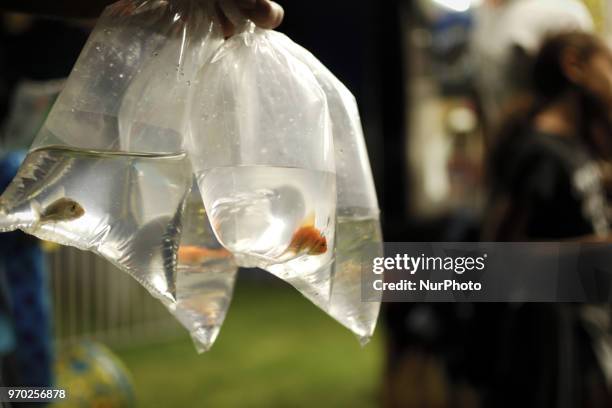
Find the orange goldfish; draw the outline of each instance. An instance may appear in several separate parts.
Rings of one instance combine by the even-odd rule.
[[[321,232],[321,231],[314,226],[314,214],[311,214],[296,231],[293,235],[290,243],[287,249],[287,252],[300,253],[306,253],[309,255],[319,255],[325,253],[327,250],[327,241],[325,237]]]
[[[178,262],[181,264],[185,264],[189,265],[200,264],[208,260],[226,258],[231,256],[230,252],[223,248],[215,249],[204,248],[196,246],[187,245],[179,246],[178,253]]]

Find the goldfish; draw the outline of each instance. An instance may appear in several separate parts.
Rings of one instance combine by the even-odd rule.
[[[44,223],[66,221],[76,220],[86,213],[85,212],[84,208],[77,202],[69,198],[64,197],[55,201],[44,208],[42,208],[38,202],[34,201],[32,206],[35,212],[38,214],[39,222]]]
[[[294,233],[286,252],[291,252],[296,254],[303,253],[310,255],[317,255],[324,254],[327,250],[327,241],[325,237],[321,232],[321,231],[314,226],[314,214],[311,214]]]
[[[223,248],[216,249],[212,249],[189,245],[181,245],[178,250],[178,262],[181,264],[191,265],[204,263],[205,261],[213,259],[223,259],[231,256],[230,252]]]

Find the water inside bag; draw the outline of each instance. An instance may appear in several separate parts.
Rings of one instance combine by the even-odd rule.
[[[198,179],[206,209],[210,217],[212,227],[220,243],[233,253],[240,266],[264,268],[297,287],[308,297],[326,304],[329,300],[329,276],[319,272],[333,262],[335,231],[335,200],[328,199],[335,196],[335,175],[330,172],[285,167],[263,166],[229,166],[214,168],[200,173]]]
[[[373,258],[383,256],[382,239],[378,214],[354,208],[348,208],[339,212],[337,220],[336,251],[336,256],[332,280],[331,297],[327,311],[334,318],[357,335],[362,345],[368,342],[374,331],[380,307],[380,301],[365,301],[362,296],[362,285],[369,280],[362,278],[364,266],[369,268],[373,263]]]
[[[383,256],[378,206],[374,184],[356,100],[349,90],[312,54],[283,34],[276,32],[269,32],[270,36],[311,70],[326,96],[329,112],[334,143],[334,151],[337,179],[337,215],[336,258],[331,275],[331,297],[328,304],[314,302],[339,322],[356,334],[362,344],[366,343],[374,332],[382,298],[380,293],[369,294],[367,303],[362,296],[362,286],[368,283],[369,279],[361,280],[361,269],[371,267],[373,258]]]
[[[185,154],[145,154],[78,149],[61,146],[48,146],[30,151],[12,182],[0,198],[0,231],[19,229],[43,239],[96,252],[130,274],[154,295],[166,303],[176,300],[176,256],[180,238],[180,222],[185,201],[192,178],[191,170]]]
[[[191,192],[187,200],[182,220],[182,234],[178,254],[177,279],[176,283],[177,297],[176,303],[171,305],[170,309],[177,318],[190,332],[198,351],[202,352],[209,350],[217,337],[230,304],[237,272],[237,267],[231,253],[221,246],[213,232],[196,183],[194,182]]]

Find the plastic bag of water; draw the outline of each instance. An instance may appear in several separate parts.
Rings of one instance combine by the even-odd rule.
[[[371,266],[374,258],[383,255],[378,203],[356,101],[350,92],[316,57],[281,33],[273,32],[269,36],[274,36],[277,43],[282,44],[288,51],[311,69],[326,95],[332,126],[336,167],[337,195],[336,259],[333,267],[331,297],[329,305],[319,305],[338,321],[355,333],[363,344],[368,341],[374,331],[382,300],[380,292],[373,293],[369,291],[367,299],[362,298],[362,285],[367,285],[369,275],[362,276],[362,268]]]
[[[131,275],[161,301],[191,333],[198,350],[205,351],[214,343],[232,297],[237,265],[262,267],[288,282],[365,341],[373,333],[380,302],[364,303],[360,299],[361,265],[380,251],[380,232],[376,199],[355,101],[346,88],[309,53],[280,34],[255,27],[233,10],[231,1],[220,1],[225,13],[236,24],[238,34],[224,41],[214,15],[212,0],[121,0],[104,11],[15,179],[0,198],[0,231],[19,229],[42,238],[98,253]]]
[[[187,202],[193,179],[191,165],[182,147],[190,76],[224,38],[215,30],[204,6],[199,1],[181,0],[170,2],[139,0],[124,0],[108,7],[101,16],[15,179],[0,198],[0,231],[19,229],[41,238],[95,252],[130,274],[168,307],[207,349],[212,343],[225,314],[236,268],[228,258],[218,262],[205,278],[203,272],[210,263],[208,259],[181,262],[181,242],[185,241],[194,248],[207,248],[212,237],[204,231],[188,231],[181,241],[184,208],[188,220],[205,224],[206,216],[190,213],[198,210],[193,202]],[[210,290],[197,293],[207,283],[212,285]],[[221,271],[229,276],[221,280]]]
[[[182,232],[180,244],[178,248],[178,263],[176,285],[177,301],[170,306],[173,313],[182,324],[190,331],[198,352],[207,351],[215,341],[225,317],[230,304],[237,271],[237,267],[230,252],[221,246],[215,237],[209,222],[197,185],[194,180],[192,190],[187,201],[184,214],[182,218]]]
[[[237,27],[237,34],[226,40],[200,72],[191,107],[191,126],[187,136],[188,150],[212,227],[220,243],[234,254],[237,263],[241,266],[264,268],[291,284],[319,305],[329,301],[331,265],[334,257],[336,190],[333,144],[326,98],[311,70],[276,42],[273,32],[257,28],[248,21],[237,19],[232,9],[225,10]],[[230,7],[231,2],[222,2],[223,7]]]

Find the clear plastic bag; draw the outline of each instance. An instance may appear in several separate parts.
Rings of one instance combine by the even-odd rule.
[[[223,40],[208,16],[208,5],[196,0],[153,1],[147,0],[123,0],[108,7],[101,16],[15,179],[0,198],[0,231],[19,229],[44,239],[92,251],[104,257],[132,276],[165,304],[192,333],[203,349],[210,347],[223,320],[231,295],[236,267],[229,258],[210,267],[210,276],[203,273],[211,262],[205,259],[195,264],[181,262],[179,244],[187,239],[196,248],[208,248],[211,236],[189,232],[182,238],[183,210],[191,211],[195,203],[187,202],[193,179],[191,165],[182,148],[191,76]],[[227,276],[222,285],[218,284],[221,269]],[[186,218],[193,221],[194,214],[187,213]]]
[[[379,257],[383,255],[378,203],[358,110],[354,96],[316,57],[281,33],[271,32],[277,43],[282,44],[288,51],[311,69],[326,95],[332,126],[337,178],[337,195],[336,257],[332,275],[331,299],[325,310],[338,321],[355,333],[363,344],[368,341],[374,331],[382,300],[379,292],[377,299],[362,300],[362,265],[372,265],[373,257]]]
[[[221,2],[228,16],[236,22],[238,34],[224,41],[209,0],[122,0],[106,9],[89,39],[16,178],[0,198],[0,232],[19,228],[41,238],[95,252],[129,273],[163,303],[191,333],[200,352],[208,349],[216,338],[230,302],[238,265],[262,267],[289,283],[365,341],[373,333],[380,302],[363,303],[360,297],[361,258],[365,248],[375,246],[375,253],[380,253],[378,210],[356,104],[350,92],[310,54],[281,34],[257,28],[235,14],[229,1]]]
[[[249,22],[223,44],[198,75],[200,79],[193,97],[188,145],[188,149],[212,226],[219,241],[234,254],[239,265],[262,267],[288,282],[318,304],[326,304],[329,299],[331,265],[334,257],[336,195],[334,158],[329,116],[325,96],[310,70],[275,41],[270,30],[261,30]]]
[[[177,296],[177,301],[170,306],[173,313],[178,319],[189,331],[199,352],[207,351],[215,341],[225,317],[230,304],[237,271],[237,267],[231,253],[221,246],[215,237],[211,227],[197,185],[194,180],[192,190],[187,201],[183,217],[181,240],[178,250],[178,262],[176,286]]]
[[[155,296],[166,301],[175,301],[176,248],[180,238],[179,223],[185,199],[191,185],[191,170],[186,156],[182,151],[181,123],[150,123],[147,142],[138,150],[126,149],[119,131],[119,119],[125,95],[137,76],[151,66],[159,50],[179,40],[184,21],[175,18],[176,11],[169,3],[143,1],[121,1],[107,8],[90,36],[60,94],[17,176],[0,200],[3,228],[19,228],[38,237],[98,253],[132,275]],[[171,78],[165,84],[169,90],[180,85]],[[172,110],[180,118],[182,111]]]
[[[192,85],[195,85],[196,73],[223,42],[223,36],[211,17],[210,4],[200,0],[174,0],[167,3],[165,12],[173,15],[173,24],[165,29],[167,40],[152,51],[152,57],[140,68],[122,96],[118,114],[120,150],[135,151],[150,151],[151,147],[159,151],[183,151],[183,136],[189,119],[187,106]]]

